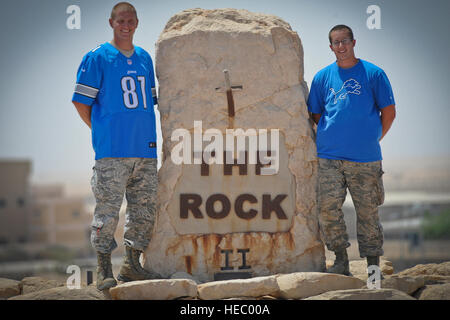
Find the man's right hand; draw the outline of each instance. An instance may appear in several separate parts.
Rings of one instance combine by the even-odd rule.
[[[85,104],[73,101],[72,101],[76,108],[82,120],[87,124],[90,129],[91,127],[91,106],[85,105]]]

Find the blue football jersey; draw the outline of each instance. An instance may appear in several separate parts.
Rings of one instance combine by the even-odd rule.
[[[133,55],[128,58],[112,45],[105,42],[85,55],[78,69],[76,85],[72,100],[92,107],[91,119],[92,127],[92,141],[96,160],[107,157],[130,157],[157,158],[156,137],[156,125],[154,107],[156,99],[155,81],[152,60],[149,54],[141,48],[136,46]]]

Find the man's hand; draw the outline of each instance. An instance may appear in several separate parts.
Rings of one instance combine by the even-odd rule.
[[[380,110],[382,111],[381,112],[382,131],[382,135],[380,139],[380,142],[387,133],[391,127],[396,115],[395,105],[390,105]]]
[[[82,120],[87,124],[90,129],[91,127],[91,106],[86,105],[78,102],[72,101],[76,108]]]

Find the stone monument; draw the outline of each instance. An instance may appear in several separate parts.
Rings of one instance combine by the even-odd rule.
[[[157,42],[156,61],[156,74],[159,81],[159,107],[163,139],[163,157],[159,175],[157,215],[149,247],[144,255],[145,267],[167,278],[178,272],[187,272],[200,282],[223,279],[242,278],[300,271],[323,271],[325,267],[324,248],[319,236],[315,202],[317,165],[314,136],[305,101],[308,90],[303,78],[303,51],[300,39],[287,23],[275,16],[233,9],[220,9],[214,10],[192,9],[177,14],[170,19]]]

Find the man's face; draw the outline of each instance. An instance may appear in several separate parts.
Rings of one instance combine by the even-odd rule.
[[[334,31],[330,34],[331,40],[330,48],[335,53],[337,61],[341,61],[355,58],[354,48],[356,41],[351,39],[351,36],[348,30],[342,29],[344,30],[338,30]]]
[[[133,12],[125,11],[118,11],[116,14],[114,19],[109,19],[110,24],[114,31],[114,38],[122,40],[132,40],[133,36],[138,24],[138,20],[136,16]]]

